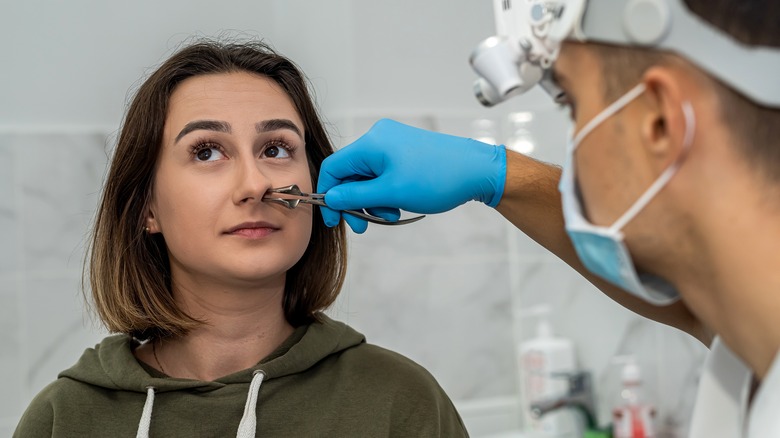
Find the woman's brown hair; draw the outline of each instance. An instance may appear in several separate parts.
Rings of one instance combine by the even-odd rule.
[[[140,339],[182,335],[202,323],[178,309],[171,292],[171,275],[167,250],[162,236],[143,232],[148,203],[151,195],[155,169],[162,145],[162,136],[170,97],[177,85],[189,78],[201,75],[236,72],[249,72],[272,79],[289,95],[304,123],[306,149],[312,184],[316,186],[320,165],[333,149],[308,90],[305,78],[295,64],[262,42],[225,43],[210,41],[200,41],[183,48],[170,57],[141,85],[128,108],[104,187],[91,238],[87,268],[93,306],[108,331],[125,333]],[[316,320],[318,311],[325,309],[336,299],[344,280],[346,265],[346,236],[343,224],[333,228],[325,227],[319,211],[315,209],[310,243],[302,258],[287,272],[283,306],[287,321],[295,327]]]

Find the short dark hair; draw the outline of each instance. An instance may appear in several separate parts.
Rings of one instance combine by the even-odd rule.
[[[775,0],[684,0],[689,9],[704,20],[746,45],[780,47],[780,33],[777,26],[780,22],[780,3]]]
[[[104,187],[91,238],[88,265],[88,275],[94,309],[109,331],[125,333],[140,339],[145,339],[184,334],[201,323],[178,308],[171,294],[171,273],[166,246],[163,237],[142,232],[151,195],[155,169],[162,146],[163,131],[171,95],[180,83],[191,77],[218,73],[247,72],[269,78],[277,83],[291,99],[304,124],[306,149],[312,184],[316,185],[321,162],[334,151],[309,92],[305,78],[295,64],[262,42],[223,42],[200,40],[181,49],[170,57],[143,82],[128,108]],[[333,229],[325,226],[319,210],[315,209],[310,243],[301,259],[287,272],[283,302],[285,317],[290,324],[298,326],[315,320],[319,312],[334,302],[343,284],[346,267],[346,234],[343,223]]]
[[[769,180],[780,183],[780,148],[777,144],[780,134],[780,109],[759,105],[710,75],[715,86],[721,109],[721,116],[733,134],[744,157],[760,171]],[[780,32],[777,27],[780,22],[780,3],[776,0],[684,0],[691,11],[712,25],[746,45],[780,47]],[[594,50],[601,63],[606,80],[604,93],[607,100],[614,100],[639,81],[643,73],[651,67],[669,62],[672,57],[667,53],[648,49],[594,44]]]

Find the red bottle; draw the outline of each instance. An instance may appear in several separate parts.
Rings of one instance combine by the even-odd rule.
[[[656,437],[654,423],[656,413],[655,409],[643,396],[641,372],[634,359],[630,358],[624,366],[622,372],[622,386],[620,396],[620,401],[613,411],[613,438],[651,438]]]

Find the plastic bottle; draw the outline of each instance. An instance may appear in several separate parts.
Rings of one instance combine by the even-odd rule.
[[[617,357],[616,359],[624,363],[621,374],[621,388],[619,400],[613,411],[613,438],[651,438],[656,437],[654,423],[656,412],[654,408],[645,397],[642,385],[641,369],[633,356]]]
[[[521,380],[521,406],[526,432],[532,433],[534,437],[550,437],[559,438],[580,436],[579,425],[576,414],[569,409],[560,409],[547,413],[540,418],[535,418],[531,413],[531,405],[535,402],[552,398],[565,396],[569,390],[567,375],[576,372],[577,368],[574,346],[571,340],[555,336],[548,318],[550,307],[546,305],[541,305],[523,312],[522,317],[538,317],[535,337],[519,344],[518,348]]]

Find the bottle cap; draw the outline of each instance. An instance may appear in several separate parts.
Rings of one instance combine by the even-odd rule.
[[[527,309],[520,313],[520,317],[538,317],[538,322],[536,328],[536,337],[548,339],[554,337],[552,326],[548,318],[551,311],[550,305],[546,304],[541,304]]]
[[[622,374],[622,379],[624,383],[637,383],[642,381],[641,370],[639,366],[633,357],[628,361],[627,361],[623,367]]]
[[[635,356],[630,354],[625,355],[621,355],[613,357],[612,362],[619,364],[622,364],[621,379],[623,383],[638,383],[642,382],[641,369],[638,364]]]

